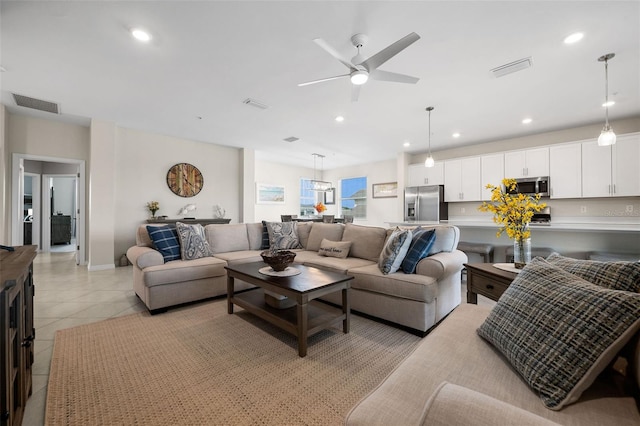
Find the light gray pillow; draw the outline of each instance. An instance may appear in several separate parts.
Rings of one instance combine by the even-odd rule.
[[[275,249],[292,249],[301,248],[301,247],[296,230],[296,222],[267,222],[267,226],[270,244],[270,248]]]
[[[318,250],[318,254],[324,256],[340,258],[345,258],[347,257],[352,243],[348,241],[334,241],[323,239]]]
[[[640,328],[640,294],[603,288],[548,263],[545,259],[537,257],[522,270],[503,294],[485,321],[478,329],[478,334],[492,344],[506,357],[513,367],[539,396],[547,408],[557,410],[578,400],[580,396],[615,357],[622,348]]]
[[[412,231],[408,229],[401,229],[396,227],[385,244],[379,258],[378,265],[383,274],[390,274],[398,271],[406,255],[412,240]]]
[[[379,261],[379,256],[385,243],[386,234],[386,229],[378,227],[357,225],[348,222],[345,227],[341,241],[351,241],[352,245],[350,251],[350,256],[368,260],[375,262]]]
[[[344,224],[335,224],[321,223],[315,222],[312,226],[307,243],[306,249],[312,251],[318,251],[320,248],[321,242],[325,239],[332,241],[339,241],[342,239],[344,228]]]
[[[187,224],[180,222],[176,222],[176,228],[180,243],[181,258],[184,260],[191,260],[211,256],[213,256],[205,236],[204,226],[203,228],[201,224]]]

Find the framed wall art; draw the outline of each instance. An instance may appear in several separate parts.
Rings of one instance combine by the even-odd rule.
[[[397,182],[390,182],[384,183],[372,184],[372,198],[397,198]]]
[[[285,189],[283,185],[278,185],[262,183],[256,183],[256,204],[285,204]]]
[[[324,204],[327,205],[335,205],[335,188],[331,188],[331,189],[325,192],[324,193]]]

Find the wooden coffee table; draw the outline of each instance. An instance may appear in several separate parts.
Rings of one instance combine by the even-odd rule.
[[[517,276],[517,273],[502,270],[494,267],[492,263],[472,263],[464,265],[467,271],[467,303],[477,304],[477,295],[480,294],[496,302]]]
[[[353,276],[297,264],[290,265],[302,272],[298,275],[287,277],[275,277],[262,274],[258,270],[267,266],[263,261],[227,266],[227,293],[228,313],[232,315],[234,304],[297,337],[299,357],[304,357],[307,353],[307,341],[308,337],[341,322],[344,334],[349,332],[350,320],[349,287]],[[296,305],[286,309],[279,309],[268,305],[265,301],[264,292],[261,288],[295,300]],[[342,309],[312,300],[335,291],[342,291]],[[234,280],[237,278],[260,288],[234,294]]]

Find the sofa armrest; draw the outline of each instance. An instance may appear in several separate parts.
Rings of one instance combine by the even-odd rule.
[[[161,265],[164,264],[164,259],[161,253],[158,251],[149,247],[133,246],[128,249],[126,255],[130,262],[134,265],[141,269],[151,266]]]
[[[460,271],[463,269],[463,264],[467,262],[468,258],[464,252],[455,249],[453,252],[441,252],[427,257],[419,261],[416,268],[416,274],[432,277],[438,280],[441,278]]]
[[[436,390],[429,400],[423,412],[421,425],[437,426],[460,425],[466,424],[477,426],[491,426],[500,424],[552,426],[558,424],[532,413],[479,392],[444,381]]]

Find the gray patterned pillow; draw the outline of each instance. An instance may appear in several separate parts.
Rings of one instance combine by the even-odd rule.
[[[297,236],[296,222],[267,222],[267,226],[270,244],[270,248],[281,249],[294,249],[302,247]]]
[[[640,328],[640,294],[603,288],[593,284],[550,264],[542,258],[536,258],[525,267],[504,293],[483,324],[478,329],[478,334],[497,348],[509,361],[513,367],[538,394],[546,407],[555,410],[576,401],[620,350]]]
[[[401,229],[397,226],[396,228],[389,237],[382,250],[379,257],[378,265],[383,274],[390,274],[398,271],[406,255],[412,240],[412,231],[408,229]]]
[[[575,259],[564,257],[557,253],[553,253],[546,258],[548,262],[564,270],[602,287],[618,290],[640,292],[640,261],[633,262],[627,261],[604,262],[600,261]]]
[[[201,224],[188,224],[177,222],[176,227],[180,243],[181,256],[183,260],[189,260],[212,256],[212,253],[205,236],[205,231]]]

